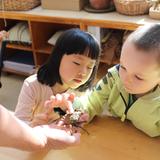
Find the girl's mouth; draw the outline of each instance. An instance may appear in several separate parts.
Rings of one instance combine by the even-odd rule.
[[[83,80],[75,79],[73,80],[77,83],[81,83],[82,81]]]

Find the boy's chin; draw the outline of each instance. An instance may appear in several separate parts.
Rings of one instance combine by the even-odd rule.
[[[135,92],[131,89],[129,89],[125,88],[126,92],[130,94],[137,94],[139,93]]]
[[[146,94],[144,93],[138,92],[134,92],[130,90],[126,90],[127,93],[138,96],[139,97],[143,96],[144,95]]]

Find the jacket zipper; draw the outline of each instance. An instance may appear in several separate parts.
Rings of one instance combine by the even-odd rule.
[[[121,118],[121,121],[124,121],[126,119],[128,111],[135,101],[134,100],[131,104],[131,94],[129,94],[129,98],[128,105],[124,98],[121,92],[120,91],[120,95],[124,103],[126,108],[125,107],[125,112],[123,114]]]

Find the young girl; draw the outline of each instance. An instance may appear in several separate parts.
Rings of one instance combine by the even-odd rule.
[[[94,37],[90,34],[82,31],[78,29],[71,29],[66,31],[60,36],[55,45],[52,53],[48,60],[44,65],[40,67],[37,74],[31,76],[25,80],[19,97],[17,107],[16,105],[15,115],[19,118],[32,126],[39,124],[48,123],[60,116],[54,112],[52,108],[51,112],[46,110],[48,109],[44,106],[45,101],[49,99],[52,95],[56,95],[58,93],[63,93],[70,89],[74,89],[78,90],[83,91],[89,87],[90,87],[93,81],[95,74],[97,66],[97,61],[99,57],[100,52],[100,48],[98,43]],[[43,115],[46,113],[47,111],[47,116]]]
[[[43,149],[64,149],[71,146],[75,145],[79,142],[80,138],[80,134],[79,133],[75,133],[71,135],[66,131],[61,129],[61,128],[58,129],[54,124],[39,126],[32,128],[27,125],[19,120],[11,113],[7,110],[1,104],[0,107],[0,146],[7,147],[12,147],[24,150],[33,151],[35,151]],[[0,44],[3,39],[8,37],[8,33],[5,31],[0,31]],[[52,98],[52,103],[59,105],[57,100]]]
[[[77,108],[83,107],[89,113],[90,119],[106,110],[107,110],[109,115],[116,117],[120,117],[121,121],[130,120],[134,126],[144,132],[151,137],[160,136],[160,24],[155,24],[153,25],[146,25],[139,28],[130,35],[125,42],[122,49],[120,60],[120,64],[115,66],[109,70],[105,77],[100,80],[95,87],[88,95],[84,96],[83,95],[81,99],[75,98],[73,106]]]

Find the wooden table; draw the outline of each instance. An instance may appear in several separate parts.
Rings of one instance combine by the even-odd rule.
[[[150,160],[160,160],[160,137],[156,138],[151,138],[146,135],[134,127],[131,123],[127,122],[123,123],[118,119],[114,118],[96,118],[92,123],[85,127],[90,133],[89,137],[85,132],[82,136],[80,145],[63,150],[53,150],[33,153],[25,152],[13,149],[4,148],[0,148],[0,159],[5,160],[55,160],[53,159],[60,160],[88,160],[86,159],[93,160]]]

